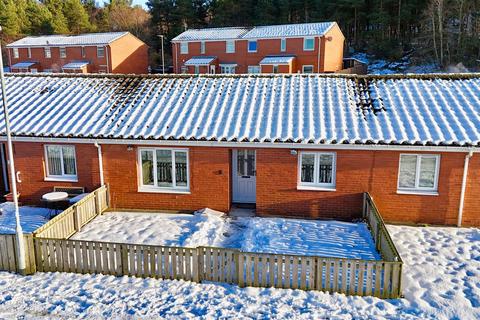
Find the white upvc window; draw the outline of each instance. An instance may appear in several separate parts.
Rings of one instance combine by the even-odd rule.
[[[44,51],[45,58],[51,58],[51,49],[50,47],[46,47],[45,46]]]
[[[316,189],[335,190],[336,182],[336,153],[326,152],[301,152],[299,157],[298,188],[301,189]]]
[[[308,38],[304,38],[304,51],[312,51],[314,50],[315,42],[315,38],[313,37],[306,37]]]
[[[20,58],[19,57],[19,49],[17,48],[13,48],[13,57],[16,59]]]
[[[46,176],[45,180],[77,181],[77,171],[76,160],[75,147],[70,145],[45,145],[45,154]]]
[[[221,73],[224,74],[235,74],[235,66],[224,65],[219,67],[221,68]]]
[[[138,157],[138,162],[140,166],[139,173],[139,184],[140,186],[139,191],[168,192],[189,192],[189,168],[188,149],[154,148],[139,148]]]
[[[248,43],[248,52],[257,52],[257,41],[255,40],[249,40]]]
[[[280,51],[283,52],[287,51],[286,50],[286,40],[287,40],[286,38],[282,38],[281,41]]]
[[[313,73],[314,69],[313,65],[303,65],[302,68],[302,73]]]
[[[97,47],[97,56],[98,58],[102,58],[105,57],[105,47],[101,46]]]
[[[226,41],[226,53],[235,53],[235,41],[233,40],[230,40]]]
[[[189,50],[188,52],[188,42],[181,42],[180,45],[180,54],[188,54]]]
[[[59,50],[60,54],[60,58],[66,58],[67,56],[66,52],[66,48],[64,47],[60,47]]]
[[[31,48],[27,48],[27,52],[29,60],[31,57],[32,59],[32,53]]]
[[[201,41],[200,46],[200,52],[201,54],[205,54],[205,45],[206,47],[205,41]]]
[[[85,58],[86,56],[85,46],[84,48],[82,45],[81,50],[81,54],[82,58]]]
[[[401,154],[399,163],[398,186],[398,192],[429,193],[436,194],[438,187],[438,180],[440,159],[440,155],[420,154]]]
[[[248,66],[248,73],[251,74],[257,74],[261,73],[261,69],[260,66]]]

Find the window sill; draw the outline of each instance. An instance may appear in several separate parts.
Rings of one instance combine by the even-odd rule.
[[[53,182],[78,182],[78,178],[73,178],[55,177],[46,177],[45,176],[44,181]]]
[[[336,188],[334,187],[329,187],[305,186],[297,186],[297,190],[315,191],[324,191],[335,192],[336,190]]]
[[[138,190],[138,192],[145,193],[156,193],[175,194],[191,194],[190,190],[184,189],[169,189],[165,188],[147,187],[140,187]]]
[[[433,196],[437,196],[440,194],[436,191],[431,191],[413,190],[397,190],[397,194],[412,195],[418,195]]]

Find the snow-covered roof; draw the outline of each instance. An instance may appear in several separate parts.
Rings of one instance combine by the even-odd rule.
[[[172,41],[190,41],[213,40],[222,40],[237,39],[242,37],[246,33],[250,30],[250,28],[240,27],[227,27],[225,28],[215,28],[193,29],[189,29],[172,39]]]
[[[76,62],[71,62],[66,64],[61,68],[63,69],[80,69],[88,65],[90,63],[87,61],[74,61]]]
[[[233,75],[229,76],[211,75],[181,76],[71,75],[11,75],[6,76],[7,91],[10,104],[12,134],[18,136],[176,140],[199,140],[208,141],[334,144],[398,144],[480,146],[480,74],[466,76],[446,75],[377,77],[338,75]],[[4,132],[2,113],[0,117],[0,132]]]
[[[30,61],[22,61],[24,62],[19,62],[11,66],[12,69],[19,69],[28,68],[36,64],[38,62]]]
[[[321,36],[325,34],[336,22],[321,22],[319,23],[312,23],[292,24],[278,25],[262,26],[258,26],[253,28],[247,33],[242,37],[246,39],[259,38],[274,38],[283,37],[306,36]]]
[[[185,62],[184,65],[189,66],[204,66],[209,65],[218,57],[214,56],[194,56]]]
[[[193,29],[189,29],[172,39],[172,42],[191,41],[208,41],[221,40],[244,39],[274,38],[285,37],[293,37],[297,36],[301,37],[308,36],[323,36],[331,27],[335,25],[335,22],[320,22],[318,23],[286,24],[284,25],[257,26],[253,27],[233,27],[215,28]]]
[[[262,59],[259,64],[262,65],[278,65],[287,64],[291,63],[294,58],[295,60],[295,56],[289,55],[291,56],[267,56]]]
[[[74,35],[58,35],[36,36],[29,36],[16,41],[7,45],[7,47],[32,47],[39,46],[43,47],[48,46],[67,46],[90,45],[106,45],[129,33],[127,32],[110,32],[106,33],[93,33]]]

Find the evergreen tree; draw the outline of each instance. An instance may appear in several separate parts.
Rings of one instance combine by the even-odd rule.
[[[19,34],[21,30],[21,23],[17,14],[15,6],[13,0],[2,0],[0,3],[0,24],[2,28],[3,33],[8,36],[14,36]]]
[[[92,25],[90,24],[89,17],[85,8],[82,4],[80,0],[65,0],[63,6],[63,13],[66,19],[68,27],[71,33],[78,34],[83,32],[87,32],[92,31]]]

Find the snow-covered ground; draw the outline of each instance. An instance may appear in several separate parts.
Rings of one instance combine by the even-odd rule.
[[[414,65],[411,62],[409,57],[405,57],[399,60],[393,62],[381,59],[377,59],[364,53],[355,53],[350,57],[360,61],[368,65],[368,73],[380,75],[385,74],[392,74],[415,73],[419,74],[432,73],[442,72],[438,66],[434,64]],[[453,72],[465,72],[459,70],[457,71],[450,71]]]
[[[39,273],[27,278],[0,271],[0,318],[8,319],[22,316],[27,319],[119,318],[123,319],[144,318],[190,319],[195,318],[211,319],[215,318],[294,319],[456,319],[480,319],[480,229],[467,229],[423,227],[388,226],[405,263],[404,272],[404,299],[392,300],[382,300],[371,297],[348,297],[344,295],[281,289],[241,288],[234,286],[208,283],[198,284],[189,282],[94,275],[86,275],[62,273]]]
[[[19,211],[20,213],[20,219],[22,228],[24,233],[28,233],[32,232],[41,226],[48,221],[49,210],[45,208],[21,206]],[[6,202],[0,204],[0,233],[7,234],[11,234],[15,233],[15,228],[16,224],[14,206],[13,202]]]
[[[111,212],[98,217],[82,228],[80,232],[74,235],[71,239],[78,240],[95,240],[99,241],[194,247],[201,246],[212,246],[234,248],[238,248],[245,251],[258,252],[313,255],[343,257],[374,260],[380,258],[367,227],[365,223],[351,223],[335,221],[310,220],[275,218],[248,218],[242,217],[235,219],[221,217],[221,213],[209,209],[205,209],[200,213],[194,215],[184,214],[159,213]]]

